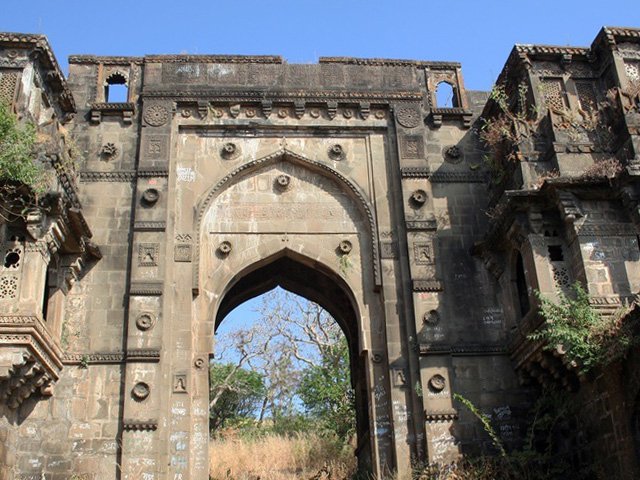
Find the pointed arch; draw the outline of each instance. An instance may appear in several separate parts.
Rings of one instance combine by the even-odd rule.
[[[362,349],[367,332],[361,323],[363,313],[352,286],[329,265],[319,260],[285,247],[257,261],[249,259],[240,264],[236,274],[220,280],[221,290],[218,299],[209,312],[213,318],[212,326],[213,330],[208,332],[210,337],[234,308],[250,299],[263,294],[278,286],[286,290],[318,304],[331,315],[341,329],[347,341],[352,385],[355,396],[355,417],[358,446],[355,452],[360,470],[365,473],[370,473],[373,467],[372,460],[375,449],[374,421],[370,416],[368,392],[371,384],[366,359]]]
[[[302,156],[285,148],[264,157],[250,161],[236,168],[221,179],[206,193],[198,204],[196,211],[195,234],[196,239],[195,252],[195,263],[193,273],[193,291],[196,296],[199,292],[200,252],[200,231],[203,219],[206,213],[219,193],[236,178],[240,178],[258,169],[284,160],[296,164],[316,170],[327,177],[332,179],[345,188],[356,201],[357,205],[367,220],[371,245],[371,252],[375,286],[380,286],[381,281],[377,240],[377,227],[372,209],[365,195],[358,186],[342,174],[328,165]]]

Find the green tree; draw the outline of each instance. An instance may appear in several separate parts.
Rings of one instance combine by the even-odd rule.
[[[303,372],[298,392],[309,415],[319,421],[326,429],[336,433],[338,437],[345,440],[355,432],[355,397],[350,380],[350,370],[347,340],[343,335],[336,343],[323,349],[321,355],[320,364],[308,366]]]
[[[253,418],[255,412],[264,395],[265,386],[262,376],[257,372],[239,368],[235,364],[214,364],[210,366],[210,397],[212,401],[210,405],[210,431],[214,432],[229,422],[242,420],[248,418]]]

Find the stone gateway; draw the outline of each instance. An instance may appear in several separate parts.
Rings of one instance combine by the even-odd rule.
[[[515,446],[526,428],[527,412],[542,385],[555,385],[571,393],[582,415],[566,435],[567,452],[593,457],[609,478],[630,479],[640,477],[640,351],[632,349],[625,359],[584,376],[578,366],[528,336],[542,325],[536,290],[552,299],[578,281],[588,290],[593,308],[606,315],[636,300],[640,286],[640,100],[640,29],[603,28],[589,48],[516,45],[493,93],[466,91],[458,63],[380,59],[320,58],[319,64],[293,65],[276,56],[152,55],[141,57],[71,56],[69,78],[63,76],[44,36],[0,33],[0,99],[48,140],[38,158],[52,174],[45,198],[16,210],[23,189],[3,187],[0,216],[0,480],[81,479],[207,480],[209,467],[209,363],[216,328],[234,307],[279,285],[320,304],[337,319],[348,340],[356,406],[359,466],[377,478],[409,473],[415,463],[455,461],[461,454],[491,451],[491,443],[474,416],[453,399],[457,392],[490,416],[503,442]],[[491,144],[486,128],[505,121],[507,133]],[[438,104],[443,89],[450,89],[451,103]]]

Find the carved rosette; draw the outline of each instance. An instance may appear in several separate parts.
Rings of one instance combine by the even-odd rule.
[[[396,109],[396,119],[400,125],[406,128],[414,128],[420,125],[421,121],[421,116],[420,112],[418,108],[413,106],[401,106]]]
[[[144,121],[149,125],[155,127],[161,126],[165,124],[169,121],[170,114],[168,109],[164,106],[160,104],[153,104],[145,108],[143,116]]]

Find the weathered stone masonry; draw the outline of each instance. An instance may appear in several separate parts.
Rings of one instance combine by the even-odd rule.
[[[607,311],[636,297],[640,286],[638,155],[639,137],[640,30],[604,27],[590,48],[515,46],[499,79],[510,96],[524,83],[527,104],[541,113],[530,141],[516,145],[515,160],[489,170],[477,133],[479,116],[494,118],[500,109],[484,92],[466,92],[459,63],[322,57],[316,65],[287,64],[277,56],[153,55],[142,57],[71,56],[69,79],[63,77],[44,36],[0,33],[0,95],[20,117],[48,130],[64,151],[69,130],[82,153],[77,178],[63,166],[55,167],[55,207],[0,225],[3,261],[0,272],[0,479],[128,478],[187,480],[208,479],[208,362],[215,328],[235,305],[279,285],[320,303],[339,321],[349,341],[357,407],[359,465],[377,475],[409,471],[412,461],[448,462],[463,453],[484,450],[490,442],[472,416],[455,405],[451,394],[459,392],[493,417],[505,442],[517,441],[523,417],[540,383],[561,383],[585,405],[585,434],[575,452],[591,452],[611,478],[635,478],[640,444],[637,351],[621,364],[588,380],[526,338],[539,325],[534,288],[551,297],[577,279],[587,287],[595,305]],[[583,174],[614,158],[625,168],[611,177]],[[609,117],[588,124],[574,119],[607,101]],[[436,89],[452,86],[453,106],[436,104]],[[126,103],[109,101],[117,85],[127,90]],[[52,152],[47,158],[54,168],[64,153]]]

